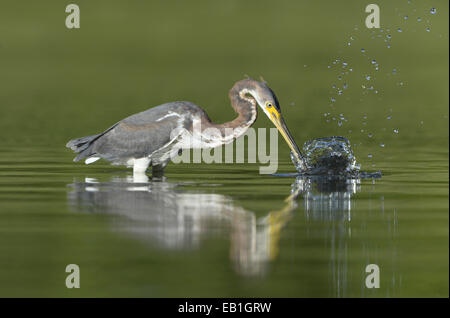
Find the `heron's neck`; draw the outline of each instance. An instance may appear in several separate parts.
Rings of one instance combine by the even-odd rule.
[[[246,87],[240,87],[235,85],[229,92],[229,97],[233,108],[239,116],[232,121],[221,124],[216,124],[209,122],[207,126],[216,128],[216,129],[220,130],[222,137],[225,139],[224,142],[231,142],[235,138],[237,138],[244,134],[251,125],[255,122],[257,115],[257,111],[256,100],[248,94],[252,93]]]

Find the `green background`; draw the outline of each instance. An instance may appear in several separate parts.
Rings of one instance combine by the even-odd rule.
[[[76,1],[81,11],[81,29],[65,28],[65,1],[15,1],[3,0],[0,9],[0,259],[0,296],[369,296],[448,296],[448,94],[449,76],[448,1],[379,1],[382,29],[368,30],[364,24],[366,3],[354,1]],[[249,278],[242,277],[230,266],[228,228],[222,229],[219,235],[206,235],[197,249],[167,250],[114,231],[110,226],[112,215],[80,213],[68,204],[69,184],[91,176],[108,183],[112,176],[126,177],[130,171],[100,163],[88,167],[70,162],[74,155],[63,146],[69,139],[97,133],[126,116],[169,101],[189,100],[204,108],[212,120],[219,122],[231,121],[235,116],[229,104],[228,89],[246,74],[255,78],[263,77],[278,96],[286,121],[299,146],[308,139],[336,135],[348,137],[364,171],[382,170],[382,180],[362,180],[360,191],[353,196],[352,223],[345,225],[305,218],[303,200],[300,196],[292,218],[285,226],[279,242],[279,255],[265,275]],[[270,211],[282,209],[294,179],[258,175],[258,164],[190,165],[169,165],[166,175],[168,184],[180,184],[182,193],[221,195],[231,199],[233,205],[263,217]],[[330,272],[332,248],[329,244],[329,230],[342,225],[345,229],[340,237],[348,246],[335,252],[344,256],[346,285],[338,287]],[[383,263],[388,274],[382,277],[383,289],[367,291],[361,286],[367,261]],[[73,291],[65,288],[65,264],[78,263],[82,271],[82,288]],[[293,172],[285,143],[279,138],[279,172]],[[254,127],[271,127],[270,122],[261,112]],[[332,86],[342,87],[348,85],[341,96]],[[394,236],[391,227],[396,223],[399,229]],[[347,120],[338,126],[340,114]],[[431,7],[437,8],[437,15],[430,14]],[[380,66],[376,71],[372,59]]]

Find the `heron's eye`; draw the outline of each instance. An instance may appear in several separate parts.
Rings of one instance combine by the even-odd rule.
[[[266,105],[267,108],[271,108],[273,106],[269,101]]]

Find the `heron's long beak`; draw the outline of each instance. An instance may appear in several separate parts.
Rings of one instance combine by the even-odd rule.
[[[298,162],[304,165],[304,158],[293,138],[284,120],[284,119],[278,111],[272,107],[269,111],[271,121],[272,121],[285,140],[292,151]]]

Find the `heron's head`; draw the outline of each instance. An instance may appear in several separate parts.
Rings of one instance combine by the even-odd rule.
[[[272,89],[264,82],[259,82],[254,80],[248,79],[243,81],[247,81],[247,89],[245,93],[251,95],[256,101],[256,102],[266,115],[273,123],[284,138],[292,151],[300,162],[302,155],[289,130],[282,115],[280,105],[276,96]]]

